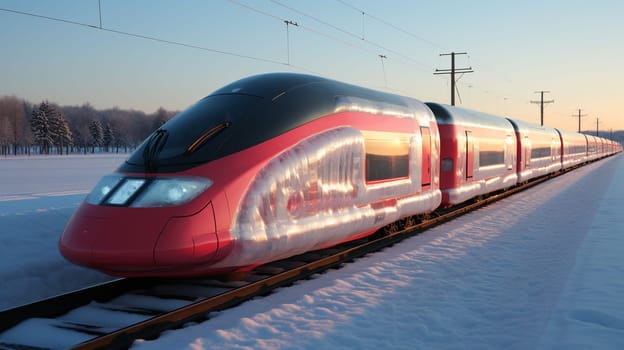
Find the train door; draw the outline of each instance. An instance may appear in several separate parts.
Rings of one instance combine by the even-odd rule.
[[[472,179],[473,175],[474,159],[474,143],[471,131],[466,131],[466,169],[466,179]]]
[[[422,186],[429,186],[431,179],[431,140],[430,129],[427,127],[421,127],[422,143]]]
[[[561,158],[560,144],[560,140],[556,139],[554,138],[555,137],[551,138],[551,159],[553,163]]]
[[[505,160],[507,167],[508,170],[512,170],[516,161],[515,157],[517,153],[517,148],[514,144],[514,139],[511,135],[507,135],[506,138],[504,151],[505,153]]]
[[[526,169],[530,168],[531,162],[531,156],[532,146],[528,135],[525,135],[524,140],[524,146],[523,144],[524,153],[525,167]]]

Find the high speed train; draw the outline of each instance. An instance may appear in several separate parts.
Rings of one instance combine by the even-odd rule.
[[[440,208],[451,207],[481,196],[622,151],[621,145],[606,139],[539,126],[525,122],[372,90],[315,76],[285,73],[274,73],[245,78],[219,89],[179,114],[150,135],[114,173],[103,177],[70,219],[59,241],[60,253],[70,261],[117,276],[191,276],[220,274],[248,270],[261,264],[367,236],[402,220],[415,220]]]

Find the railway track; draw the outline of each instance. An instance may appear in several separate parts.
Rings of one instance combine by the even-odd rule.
[[[447,212],[439,212],[425,219],[408,218],[385,228],[371,238],[351,242],[331,248],[304,254],[258,267],[243,279],[234,281],[224,281],[213,279],[120,279],[0,312],[0,350],[81,349],[127,349],[136,339],[155,339],[163,331],[182,327],[188,322],[200,322],[210,318],[210,313],[230,308],[255,297],[269,294],[278,288],[309,277],[389,246],[439,224],[538,184],[553,176],[548,176],[468,204]]]

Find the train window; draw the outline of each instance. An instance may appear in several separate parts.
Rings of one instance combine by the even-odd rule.
[[[587,151],[587,147],[584,145],[573,145],[569,147],[569,154],[573,154],[586,153]]]
[[[479,166],[481,167],[500,164],[504,164],[505,158],[504,143],[499,140],[495,140],[481,139],[479,145]]]
[[[441,171],[445,172],[448,171],[452,171],[453,169],[453,159],[451,158],[443,158],[441,162]]]
[[[365,162],[366,172],[366,180],[370,182],[406,178],[409,176],[409,140],[410,134],[406,134],[385,132],[363,131],[365,140],[366,158]]]
[[[536,147],[531,150],[531,158],[534,159],[539,158],[550,157],[551,155],[551,149],[550,145],[548,146],[540,147]]]

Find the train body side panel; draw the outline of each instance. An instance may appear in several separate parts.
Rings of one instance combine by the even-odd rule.
[[[533,124],[518,120],[507,118],[513,125],[516,132],[516,137],[518,145],[517,150],[518,157],[517,162],[518,182],[525,182],[537,177],[556,172],[561,169],[561,138],[558,132],[553,128],[546,127]]]
[[[440,133],[441,146],[440,157],[441,180],[440,187],[443,196],[442,205],[448,207],[491,192],[514,186],[519,179],[516,172],[517,164],[517,148],[515,132],[511,123],[506,119],[490,115],[444,105],[428,103],[436,116]]]
[[[562,167],[565,169],[579,165],[587,161],[587,156],[588,144],[585,135],[577,133],[558,130],[562,139]]]

